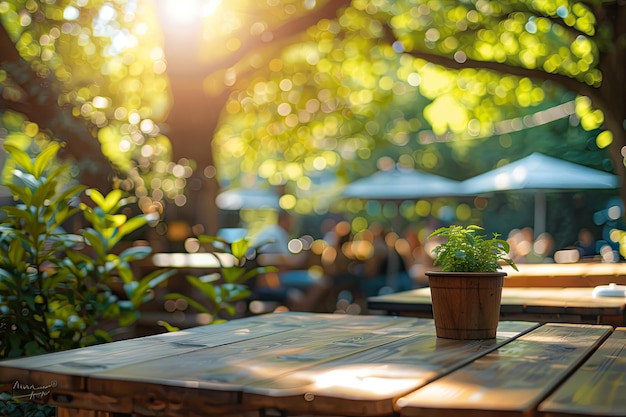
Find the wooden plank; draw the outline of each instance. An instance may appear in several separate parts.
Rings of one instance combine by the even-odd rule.
[[[501,416],[524,416],[532,414],[539,403],[601,343],[613,331],[611,326],[596,326],[577,324],[557,324],[551,323],[543,326],[510,342],[464,367],[398,400],[397,405],[402,417],[428,416],[433,417],[454,415],[466,417]]]
[[[50,375],[66,375],[86,376],[106,370],[113,369],[148,360],[157,360],[204,348],[228,344],[243,340],[248,340],[304,326],[313,327],[328,324],[328,320],[323,320],[313,315],[308,316],[296,313],[281,313],[280,321],[270,315],[252,317],[216,325],[201,326],[176,332],[166,333],[98,345],[67,351],[51,353],[43,355],[0,361],[3,379],[14,379],[18,378],[27,379],[32,383],[46,382]]]
[[[369,320],[363,318],[343,319],[338,315],[318,315],[299,313],[282,313],[274,315],[257,316],[218,325],[202,326],[177,332],[167,333],[49,354],[2,361],[0,365],[0,383],[10,389],[16,383],[25,386],[43,387],[50,386],[49,391],[64,400],[57,401],[48,395],[40,400],[64,406],[73,401],[69,405],[77,407],[84,403],[86,384],[86,377],[108,370],[115,369],[146,361],[162,361],[169,357],[207,348],[226,345],[304,327],[312,329],[332,325],[339,329],[349,326],[353,328],[383,327],[402,322],[388,317]],[[115,406],[106,395],[98,400],[87,401],[86,404],[104,410],[127,410],[129,404],[122,400]]]
[[[307,366],[311,362],[327,360],[349,354],[355,349],[366,349],[412,334],[420,330],[434,332],[431,320],[419,320],[404,318],[309,314],[292,315],[281,313],[255,317],[251,322],[266,326],[272,326],[283,330],[252,339],[245,339],[177,354],[174,360],[151,359],[94,374],[87,382],[89,391],[107,397],[130,398],[135,412],[144,413],[155,408],[174,409],[181,415],[200,409],[207,413],[223,415],[240,409],[240,393],[250,381],[281,374],[286,363],[292,361],[299,366]],[[204,334],[204,339],[210,339],[214,336],[209,332]],[[159,399],[155,406],[152,399]]]
[[[539,413],[545,417],[593,415],[612,416],[624,416],[626,412],[626,328],[617,328],[601,347],[570,377],[538,407]]]
[[[111,379],[126,381],[154,383],[166,383],[173,386],[195,386],[223,390],[234,384],[238,387],[258,378],[257,373],[270,377],[274,372],[282,372],[285,363],[292,361],[297,366],[306,366],[311,363],[331,360],[348,355],[360,350],[369,349],[420,332],[434,332],[431,320],[420,320],[405,318],[398,319],[381,316],[371,322],[369,328],[362,326],[362,320],[345,316],[340,326],[330,325],[336,319],[329,319],[325,326],[318,328],[304,326],[252,339],[243,340],[225,345],[214,346],[178,354],[175,360],[165,361],[158,359],[151,359],[94,374],[89,383],[91,391],[104,393],[113,388],[106,380]],[[256,367],[256,374],[250,368]]]
[[[364,416],[393,414],[395,398],[426,384],[430,381],[459,367],[507,342],[510,338],[536,327],[537,323],[502,322],[496,339],[469,341],[436,338],[432,323],[427,332],[417,332],[391,342],[382,344],[375,349],[362,350],[349,355],[328,361],[313,363],[308,367],[283,366],[282,373],[248,384],[243,393],[243,402],[253,408],[274,408],[296,413],[356,415]]]
[[[86,383],[84,377],[109,369],[113,369],[148,360],[161,360],[167,357],[208,347],[231,343],[240,340],[247,340],[273,333],[286,331],[290,328],[303,325],[296,323],[289,325],[290,320],[285,320],[281,326],[254,321],[243,320],[238,322],[231,322],[220,325],[200,327],[183,331],[121,341],[43,355],[0,361],[0,383],[30,385],[38,387],[52,385],[51,392],[78,393],[84,391]]]
[[[101,411],[94,411],[73,409],[63,408],[57,408],[56,417],[114,417],[114,415],[110,413]]]

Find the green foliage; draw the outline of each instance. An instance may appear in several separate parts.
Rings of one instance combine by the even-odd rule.
[[[438,245],[434,250],[436,257],[433,265],[441,265],[443,272],[495,272],[502,267],[500,262],[505,262],[517,270],[515,263],[507,257],[510,248],[508,243],[504,240],[499,238],[499,234],[494,233],[492,239],[487,239],[485,235],[478,232],[484,228],[474,225],[464,227],[457,225],[439,228],[430,234],[429,238],[441,236],[447,237],[448,241]]]
[[[5,145],[15,169],[11,181],[5,183],[15,197],[16,205],[1,207],[6,216],[0,223],[0,307],[3,330],[0,334],[0,358],[10,358],[63,350],[112,340],[115,332],[105,330],[101,325],[106,321],[112,320],[118,327],[128,326],[137,319],[137,309],[148,297],[148,291],[166,279],[170,273],[158,271],[135,281],[130,262],[144,258],[152,251],[149,247],[134,247],[117,254],[113,250],[123,237],[147,223],[149,216],[141,215],[131,218],[119,213],[123,206],[129,203],[118,189],[105,196],[95,190],[85,190],[84,185],[66,185],[68,165],[55,165],[55,159],[59,146],[52,142],[32,160],[27,152],[10,145]],[[77,234],[66,231],[66,227],[82,219],[87,225]],[[86,202],[79,201],[84,192]]]
[[[15,205],[2,207],[5,216],[0,222],[0,358],[11,358],[64,350],[112,340],[116,334],[114,329],[132,324],[138,317],[138,307],[149,298],[149,290],[167,279],[173,272],[155,271],[136,281],[131,270],[131,262],[145,258],[152,250],[148,247],[133,247],[116,254],[113,249],[127,235],[147,223],[150,217],[143,215],[130,218],[118,212],[132,200],[125,200],[122,191],[116,190],[104,196],[98,191],[75,184],[68,184],[70,165],[56,165],[56,156],[60,146],[53,142],[41,150],[34,159],[24,150],[9,143],[4,143],[10,158],[7,165],[13,168],[11,176],[4,178],[3,184],[10,189],[16,201]],[[54,408],[37,404],[17,402],[4,393],[0,396],[0,414],[9,417],[42,417],[54,415]],[[87,225],[77,234],[66,231],[66,227],[74,223],[80,214]],[[79,202],[84,192],[87,202]]]
[[[598,24],[592,13],[601,11],[575,2],[498,2],[386,1],[372,2],[355,0],[338,14],[338,19],[311,26],[302,41],[281,49],[274,59],[281,63],[281,71],[269,71],[261,66],[259,71],[236,84],[230,105],[238,111],[229,111],[215,135],[216,155],[221,174],[237,183],[242,169],[253,175],[259,174],[273,184],[287,182],[286,189],[295,193],[302,188],[300,176],[313,179],[319,175],[319,163],[323,163],[325,173],[333,171],[350,179],[371,174],[381,164],[361,162],[386,157],[405,165],[461,179],[481,172],[480,159],[467,154],[474,148],[479,156],[485,151],[514,155],[529,154],[533,146],[564,147],[585,156],[589,153],[585,143],[578,147],[571,140],[575,133],[582,133],[587,141],[594,136],[562,124],[557,136],[542,133],[542,143],[532,140],[538,133],[529,133],[529,149],[507,151],[511,144],[524,141],[518,132],[539,128],[529,120],[555,106],[574,99],[554,82],[557,73],[569,82],[573,78],[595,85],[600,81],[599,56],[603,41],[596,33]],[[592,129],[593,110],[576,104],[576,112],[586,130]],[[290,103],[290,115],[274,111],[281,103]],[[267,14],[267,5],[259,4],[253,16]],[[233,1],[221,6],[230,9],[243,2]],[[488,146],[479,146],[491,136],[493,140]],[[298,209],[311,212],[315,204]],[[464,166],[451,174],[460,161]],[[210,51],[227,47],[225,42]],[[234,34],[223,33],[225,41]]]
[[[189,275],[186,278],[190,285],[201,295],[200,299],[188,294],[176,293],[170,293],[165,296],[166,299],[175,300],[182,299],[200,313],[207,314],[213,324],[226,321],[225,317],[232,316],[236,313],[236,302],[249,298],[251,294],[247,282],[261,273],[278,271],[275,266],[258,266],[253,263],[256,252],[256,248],[250,244],[250,239],[244,238],[229,242],[216,236],[202,235],[197,237],[199,242],[212,245],[215,251],[211,252],[219,265],[219,273],[205,275],[197,277]],[[160,323],[170,331],[179,329],[167,323]]]

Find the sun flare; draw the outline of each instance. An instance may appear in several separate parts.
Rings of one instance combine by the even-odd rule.
[[[165,5],[167,14],[172,21],[181,24],[187,23],[199,17],[205,17],[214,13],[223,0],[167,0]]]

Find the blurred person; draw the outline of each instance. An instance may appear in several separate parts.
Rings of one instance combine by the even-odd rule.
[[[254,290],[259,298],[284,302],[289,310],[296,311],[312,311],[322,294],[328,286],[323,277],[308,268],[308,251],[304,250],[302,240],[290,237],[295,228],[293,217],[286,211],[279,211],[277,223],[266,226],[253,236],[252,243],[257,249],[259,265],[274,266],[279,270],[275,272],[268,272],[259,277],[258,284]]]
[[[514,229],[510,231],[506,240],[510,246],[510,259],[512,260],[517,264],[521,264],[528,263],[528,255],[532,253],[534,238],[533,229],[529,227],[526,227],[522,229]]]
[[[555,244],[552,235],[546,232],[542,232],[537,238],[533,245],[533,253],[536,254],[538,263],[554,263],[553,255],[554,249]]]
[[[331,282],[333,303],[337,301],[340,293],[349,294],[352,300],[361,297],[360,289],[358,284],[363,274],[364,263],[355,256],[353,249],[353,236],[350,225],[347,221],[340,221],[324,236],[327,246],[322,255],[322,266],[326,276],[328,276]]]
[[[407,290],[411,289],[412,285],[405,259],[400,253],[396,245],[400,240],[397,234],[392,232],[387,232],[381,228],[375,235],[373,245],[374,251],[373,255],[368,261],[368,266],[361,282],[361,290],[366,297]]]
[[[427,253],[423,242],[426,237],[426,232],[431,233],[430,229],[420,229],[420,225],[413,225],[406,228],[404,234],[406,243],[408,244],[407,252],[401,251],[401,255],[404,257],[409,273],[411,279],[415,288],[428,286],[428,279],[425,272],[433,268],[433,260]]]
[[[596,241],[592,233],[589,229],[584,228],[579,231],[578,235],[578,239],[574,245],[580,254],[580,258],[585,258],[594,257],[598,253],[596,249]]]

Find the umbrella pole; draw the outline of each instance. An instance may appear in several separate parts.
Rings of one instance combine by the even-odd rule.
[[[535,193],[534,223],[534,235],[535,239],[542,233],[546,232],[546,219],[547,215],[546,200],[546,195],[544,191],[540,190]]]

